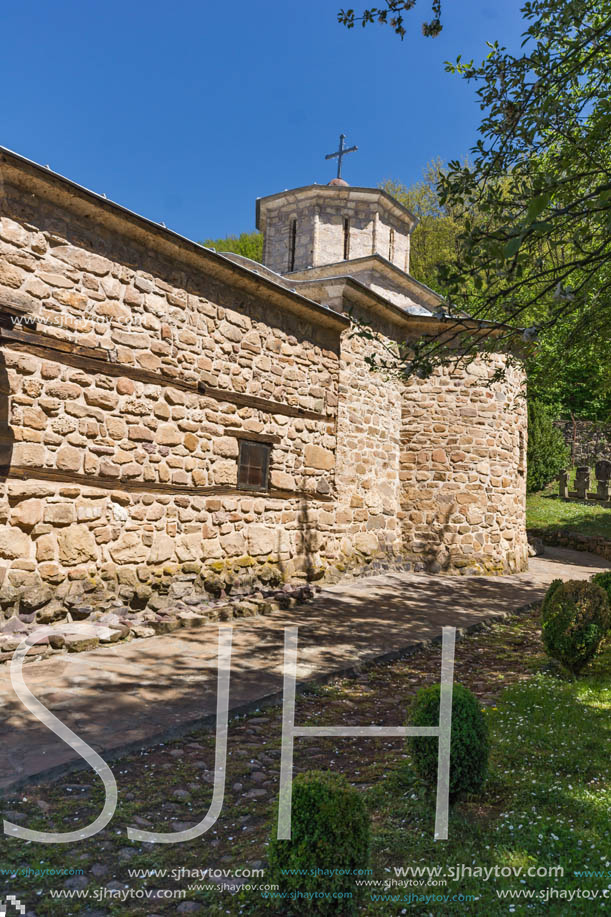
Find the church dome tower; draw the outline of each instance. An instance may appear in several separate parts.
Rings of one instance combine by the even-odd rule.
[[[263,264],[277,275],[282,275],[291,287],[338,311],[346,311],[345,294],[348,285],[352,290],[365,288],[375,296],[411,314],[430,315],[441,303],[441,296],[410,276],[410,235],[418,222],[410,211],[386,192],[378,188],[352,187],[341,177],[342,158],[359,148],[345,146],[346,135],[340,134],[339,150],[324,157],[338,160],[337,176],[326,185],[313,184],[257,199],[256,226],[263,234]]]
[[[404,272],[409,273],[410,234],[416,224],[416,219],[408,210],[384,191],[373,188],[351,187],[342,179],[335,179],[327,185],[311,185],[261,198],[257,202],[257,228],[264,233],[263,263],[277,273],[287,274],[375,255],[379,256]]]

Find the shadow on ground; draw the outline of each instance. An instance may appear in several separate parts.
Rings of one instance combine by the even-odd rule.
[[[466,628],[497,615],[512,612],[540,599],[552,578],[587,578],[598,569],[611,568],[604,560],[584,553],[550,548],[544,557],[532,559],[529,572],[510,577],[454,577],[408,574],[378,576],[326,588],[311,605],[241,621],[233,627],[230,708],[235,713],[252,709],[265,702],[277,701],[282,689],[284,628],[296,624],[299,628],[298,681],[322,680],[374,660],[401,655],[425,641],[440,637],[443,625]],[[196,630],[187,630],[25,665],[24,676],[31,691],[67,725],[98,752],[110,758],[131,749],[142,747],[213,721],[216,709],[216,665],[218,625],[207,625]],[[0,790],[7,792],[28,781],[56,775],[82,760],[24,708],[12,690],[7,666],[0,674],[0,718],[4,726],[0,762]]]

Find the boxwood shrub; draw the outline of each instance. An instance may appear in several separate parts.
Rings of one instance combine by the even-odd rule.
[[[370,831],[369,818],[362,796],[342,775],[327,772],[311,771],[297,775],[293,781],[291,840],[277,840],[277,807],[269,849],[269,864],[266,874],[266,882],[278,885],[280,893],[321,893],[321,897],[313,898],[278,899],[277,907],[268,899],[272,908],[284,914],[348,915],[356,914],[364,892],[363,887],[355,884],[355,880],[367,878],[360,870],[368,869],[370,852]],[[351,897],[332,898],[331,894],[351,893]],[[317,874],[317,870],[336,871],[330,875]]]
[[[602,588],[607,594],[608,600],[611,606],[611,570],[595,574],[591,579],[591,581]]]
[[[548,602],[542,628],[544,645],[549,655],[559,661],[574,674],[578,674],[596,655],[602,642],[609,630],[611,619],[611,613],[607,594],[601,586],[589,581],[567,581],[557,588]]]
[[[541,605],[541,610],[542,620],[545,621],[547,617],[550,602],[557,589],[564,583],[561,579],[556,579],[551,582]]]
[[[459,684],[453,685],[450,759],[450,798],[453,799],[465,793],[479,791],[485,780],[488,768],[489,744],[487,722],[476,697],[465,687]],[[407,742],[417,774],[433,789],[437,784],[438,760],[438,738],[409,736]],[[439,722],[440,696],[441,685],[436,685],[419,689],[409,714],[408,726],[437,726]]]

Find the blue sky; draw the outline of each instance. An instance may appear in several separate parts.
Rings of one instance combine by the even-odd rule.
[[[347,30],[335,21],[341,5],[360,7],[355,0],[233,0],[160,2],[156,0],[22,0],[4,6],[2,17],[4,39],[0,61],[2,92],[0,143],[122,204],[195,240],[253,229],[256,197],[314,182],[324,183],[334,176],[334,167],[323,155],[336,149],[340,131],[360,150],[345,159],[344,177],[353,185],[374,186],[388,177],[410,184],[430,159],[463,157],[474,143],[480,115],[473,87],[444,71],[444,61],[458,56],[480,59],[486,54],[485,41],[497,39],[515,49],[523,28],[519,0],[445,0],[443,33],[436,40],[421,37],[420,24],[430,10],[430,0],[421,0],[407,16],[408,36],[402,43],[387,27]]]

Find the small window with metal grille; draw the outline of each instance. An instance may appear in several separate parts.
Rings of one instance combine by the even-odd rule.
[[[267,490],[269,486],[269,471],[271,451],[271,445],[265,443],[240,440],[239,445],[238,472],[238,488],[254,490]]]

